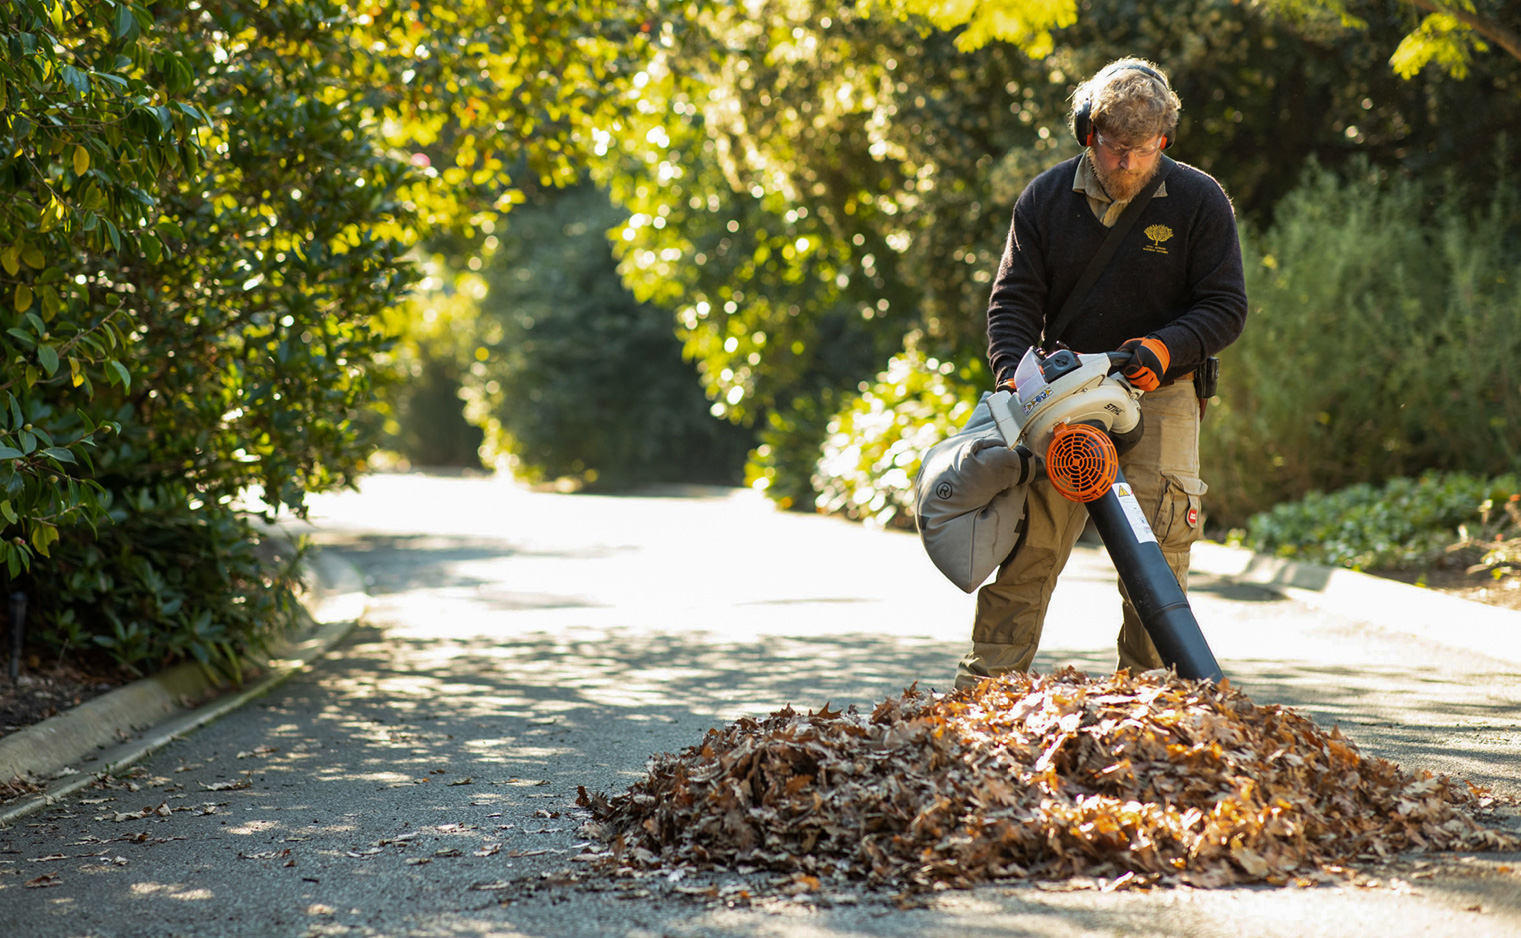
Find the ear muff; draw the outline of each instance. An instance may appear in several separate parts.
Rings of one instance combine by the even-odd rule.
[[[1091,116],[1092,102],[1091,97],[1087,97],[1074,109],[1073,128],[1075,137],[1082,146],[1089,147],[1094,146],[1096,130],[1093,125]],[[1133,70],[1141,72],[1155,78],[1170,90],[1170,84],[1164,76],[1150,67],[1133,63],[1120,66],[1113,71]],[[1175,138],[1175,131],[1169,131],[1163,136],[1162,149],[1164,150],[1173,145]]]

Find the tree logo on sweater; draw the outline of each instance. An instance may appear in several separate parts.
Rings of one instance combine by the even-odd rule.
[[[1160,245],[1174,236],[1173,230],[1165,225],[1157,224],[1150,226],[1144,230],[1144,234],[1152,241],[1151,245],[1146,246],[1142,249],[1156,253],[1167,254],[1168,250]]]

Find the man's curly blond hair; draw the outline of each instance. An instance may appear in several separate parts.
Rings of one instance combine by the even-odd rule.
[[[1126,142],[1142,141],[1163,134],[1173,135],[1182,103],[1172,90],[1159,66],[1138,57],[1127,57],[1112,62],[1078,87],[1073,94],[1069,124],[1085,103],[1089,104],[1089,115],[1093,127]]]

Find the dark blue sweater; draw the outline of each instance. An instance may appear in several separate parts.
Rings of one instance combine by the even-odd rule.
[[[1130,338],[1155,334],[1171,352],[1170,376],[1183,375],[1236,339],[1243,328],[1247,306],[1240,249],[1232,206],[1216,179],[1180,162],[1166,177],[1165,192],[1149,202],[1059,339],[1077,352],[1111,351]],[[999,382],[1011,376],[1027,348],[1042,343],[1044,324],[1058,313],[1108,232],[1089,207],[1086,196],[1072,187],[1079,156],[1047,170],[1029,184],[1016,202],[1008,240],[993,288],[987,315],[990,364]]]

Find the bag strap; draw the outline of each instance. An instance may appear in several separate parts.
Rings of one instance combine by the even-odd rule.
[[[1153,177],[1125,208],[1108,234],[1059,312],[1046,328],[1043,345],[1047,349],[1053,348],[1071,322],[1081,301],[1085,298],[1152,197],[1175,165],[1174,161],[1162,154],[1161,164]]]

